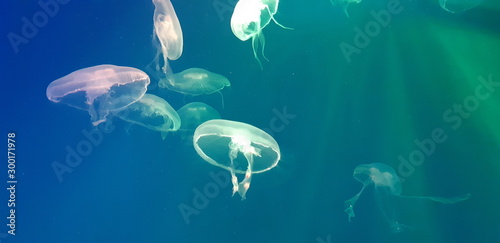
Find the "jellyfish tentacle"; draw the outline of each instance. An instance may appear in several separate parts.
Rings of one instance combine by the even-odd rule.
[[[347,7],[348,7],[350,3],[359,3],[362,1],[360,0],[331,0],[332,5],[336,5],[339,4],[343,6],[343,9],[347,17],[349,18],[349,13],[348,15]]]
[[[467,194],[455,197],[443,197],[423,196],[405,196],[401,195],[399,196],[403,198],[418,199],[425,199],[441,203],[446,204],[452,204],[469,199],[471,195],[470,193]]]
[[[274,18],[274,14],[272,14],[268,6],[266,6],[266,10],[267,9],[271,19],[272,19],[274,23],[284,29],[290,30],[294,30],[293,28],[289,27],[287,27],[281,24]]]
[[[220,94],[221,98],[222,109],[224,109],[225,105],[223,104],[225,104],[224,101],[224,97],[220,90],[218,90],[216,91]]]

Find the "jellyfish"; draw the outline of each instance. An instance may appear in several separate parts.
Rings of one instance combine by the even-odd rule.
[[[221,117],[218,111],[212,107],[202,102],[192,102],[185,105],[179,109],[177,111],[181,120],[181,126],[178,131],[189,131],[193,132],[199,125],[209,120],[220,119]]]
[[[192,140],[195,129],[201,124],[209,120],[217,119],[221,119],[219,112],[212,107],[202,102],[192,102],[185,105],[179,109],[177,111],[181,120],[181,126],[177,132],[181,137],[185,141],[189,141],[192,145]]]
[[[278,164],[281,155],[279,147],[276,141],[268,134],[260,129],[248,124],[229,120],[216,119],[205,122],[199,126],[195,131],[193,139],[193,144],[197,153],[206,161],[211,164],[220,167],[229,171],[231,175],[231,180],[233,187],[233,196],[237,191],[243,201],[246,197],[246,194],[250,186],[252,174],[265,172],[273,168]],[[240,183],[235,174],[244,174],[244,178]]]
[[[398,176],[391,166],[381,163],[373,163],[371,164],[362,164],[357,166],[354,171],[353,177],[363,184],[362,189],[353,197],[345,201],[345,211],[348,215],[348,220],[351,221],[351,219],[355,217],[354,210],[354,205],[366,187],[372,184],[374,185],[375,195],[377,198],[379,206],[384,216],[388,221],[393,232],[397,233],[401,231],[405,228],[412,228],[398,222],[392,212],[392,209],[389,203],[392,196],[405,198],[426,199],[441,203],[450,204],[466,200],[470,197],[470,193],[462,196],[446,198],[442,197],[416,196],[405,196],[401,195],[402,190],[402,186]]]
[[[465,11],[473,8],[477,6],[483,2],[485,0],[439,0],[440,6],[445,10],[451,13],[457,13]]]
[[[179,93],[188,95],[195,96],[206,94],[211,94],[217,92],[221,95],[222,103],[224,103],[222,94],[220,92],[223,88],[230,85],[230,81],[225,77],[219,74],[213,73],[201,68],[190,68],[178,73],[170,75],[166,78],[160,80],[158,84],[159,88],[167,88],[171,90]]]
[[[262,31],[270,22],[272,20],[279,26],[285,29],[292,29],[279,24],[274,18],[278,8],[279,0],[239,0],[235,6],[230,23],[233,34],[242,41],[245,41],[251,38],[252,40],[252,46],[254,55],[260,67],[263,68],[261,62],[257,55],[256,48],[257,50],[260,44],[262,47],[261,51],[264,58],[268,61],[264,54],[265,38]]]
[[[153,43],[157,50],[156,56],[153,61],[155,62],[157,70],[160,70],[159,58],[161,54],[163,57],[163,65],[162,70],[165,75],[168,71],[168,60],[176,60],[181,56],[183,49],[183,39],[182,30],[178,19],[176,13],[170,0],[152,0],[155,7],[153,19],[154,23],[153,36]]]
[[[345,13],[347,16],[348,18],[349,16],[349,15],[347,11],[347,8],[350,3],[359,3],[362,1],[360,0],[330,0],[333,5],[342,5]]]
[[[150,80],[147,74],[140,70],[134,68],[111,65],[99,65],[78,70],[71,73],[50,83],[47,88],[46,93],[48,99],[53,102],[57,103],[61,102],[73,107],[80,109],[87,110],[91,117],[92,123],[95,127],[100,123],[106,121],[108,114],[125,108],[140,99],[145,93]]]
[[[167,101],[153,94],[145,94],[141,99],[122,110],[116,113],[116,116],[128,122],[142,126],[152,130],[161,132],[162,139],[165,139],[168,132],[177,131],[181,125],[181,121],[179,116],[175,110],[170,105]]]

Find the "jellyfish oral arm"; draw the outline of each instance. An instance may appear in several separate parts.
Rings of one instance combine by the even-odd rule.
[[[233,187],[232,197],[237,191],[241,197],[241,201],[242,200],[246,199],[246,193],[248,190],[250,186],[252,174],[253,157],[250,153],[249,155],[245,154],[246,159],[247,158],[248,162],[248,166],[245,175],[244,179],[240,182],[238,182],[238,179],[235,174],[234,162],[234,158],[230,157],[231,162],[230,166],[231,180]],[[231,153],[230,151],[230,155],[231,157]]]
[[[239,188],[238,179],[235,174],[234,171],[234,169],[232,169],[231,171],[230,169],[231,176],[231,180],[233,187],[232,195],[233,197],[235,193],[239,191]]]
[[[246,197],[246,193],[250,186],[253,170],[253,156],[255,155],[260,157],[261,150],[253,146],[249,140],[242,137],[234,137],[229,144],[230,152],[229,150],[230,164],[231,179],[233,186],[233,196],[237,191],[243,201]],[[238,179],[235,174],[234,160],[237,156],[239,152],[242,152],[248,163],[247,168],[244,179],[240,182],[238,182]]]
[[[355,217],[355,213],[354,212],[352,203],[346,201],[345,204],[347,206],[345,210],[344,211],[348,214],[348,218],[349,222],[351,222],[351,218],[354,218]]]
[[[234,149],[235,148],[231,146],[232,144],[231,142],[230,145],[230,149],[229,153],[230,163],[229,169],[231,176],[231,180],[233,187],[232,196],[234,196],[234,195],[238,190],[239,185],[238,184],[238,179],[235,174],[234,160],[237,156],[238,152],[238,150]]]
[[[366,185],[363,185],[362,189],[354,196],[351,198],[345,201],[344,205],[346,207],[344,211],[348,214],[348,219],[350,223],[351,221],[351,219],[355,217],[355,214],[353,209],[355,204],[366,187]]]
[[[246,193],[248,190],[250,186],[252,176],[253,166],[253,154],[251,153],[244,153],[245,158],[247,159],[248,163],[247,172],[246,170],[245,176],[241,183],[239,183],[238,193],[240,194],[242,200],[244,200],[246,197]]]

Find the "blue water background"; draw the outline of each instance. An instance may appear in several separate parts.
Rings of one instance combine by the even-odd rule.
[[[352,42],[354,26],[364,26],[370,19],[369,10],[385,8],[385,3],[368,2],[348,7],[352,16],[347,19],[341,7],[333,7],[329,1],[282,0],[276,19],[283,25],[293,27],[294,31],[282,29],[272,22],[265,30],[266,41],[265,52],[270,61],[263,60],[263,71],[254,59],[249,41],[241,43],[230,31],[228,11],[219,17],[211,1],[172,0],[184,32],[184,53],[180,59],[170,62],[174,71],[200,67],[227,76],[232,83],[231,87],[222,91],[226,103],[223,109],[218,95],[194,98],[152,88],[149,92],[162,96],[177,109],[191,100],[203,100],[218,109],[223,118],[245,122],[263,129],[270,127],[276,112],[285,109],[296,117],[273,134],[282,149],[282,160],[277,168],[254,176],[246,201],[231,195],[231,186],[226,186],[187,222],[178,209],[181,204],[192,205],[195,192],[214,182],[209,172],[218,173],[223,170],[202,161],[188,142],[173,133],[163,141],[158,133],[136,126],[129,128],[123,121],[113,120],[114,129],[75,167],[59,181],[51,165],[55,162],[65,163],[68,146],[74,149],[86,138],[83,132],[92,130],[88,113],[47,100],[45,89],[50,82],[78,69],[101,64],[113,64],[144,69],[156,53],[151,43],[153,5],[148,1],[71,1],[60,8],[28,43],[20,45],[16,55],[6,37],[8,32],[21,32],[23,16],[30,17],[41,9],[35,1],[6,1],[0,13],[2,19],[1,98],[2,107],[1,136],[15,131],[17,144],[16,234],[0,241],[7,242],[320,242],[442,242],[500,242],[500,177],[498,133],[490,132],[484,125],[499,121],[500,114],[486,114],[482,107],[460,129],[448,133],[449,138],[403,185],[405,194],[451,196],[472,193],[469,200],[451,206],[420,201],[394,200],[394,210],[402,223],[413,228],[394,235],[376,203],[373,188],[367,188],[356,206],[356,218],[350,223],[344,211],[344,201],[359,191],[362,185],[351,177],[357,164],[379,162],[397,166],[399,155],[407,156],[415,147],[412,140],[428,138],[433,128],[450,126],[442,121],[442,112],[474,90],[456,88],[466,85],[446,74],[458,69],[432,39],[411,41],[430,21],[443,22],[457,28],[480,30],[499,40],[499,7],[488,0],[490,8],[480,8],[458,16],[444,12],[435,1],[402,1],[405,10],[365,48],[348,64],[338,46],[343,41]],[[499,45],[485,47],[479,43],[469,46],[478,53],[470,63],[483,63],[472,74],[499,77]],[[8,192],[3,189],[0,193],[0,233],[6,233],[7,202]],[[7,161],[3,158],[0,181],[6,181]],[[498,106],[499,96],[494,93],[487,106]],[[389,48],[399,40],[397,48]]]

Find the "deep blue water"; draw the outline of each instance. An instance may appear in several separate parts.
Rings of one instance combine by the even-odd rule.
[[[443,119],[443,114],[457,103],[462,104],[474,93],[480,76],[500,81],[500,5],[493,0],[487,0],[479,7],[460,14],[447,13],[434,1],[401,0],[402,12],[392,16],[389,26],[383,28],[348,62],[340,47],[342,42],[353,44],[357,27],[363,28],[374,19],[370,12],[387,9],[387,1],[366,1],[349,5],[349,19],[340,6],[333,7],[328,0],[282,0],[275,18],[282,24],[295,30],[284,30],[272,22],[264,29],[266,60],[261,70],[253,56],[250,41],[242,42],[232,34],[229,23],[231,11],[217,12],[214,2],[231,8],[235,1],[172,0],[183,29],[184,51],[181,58],[170,63],[175,72],[192,67],[200,67],[227,76],[232,86],[222,91],[225,103],[223,108],[218,94],[201,97],[188,97],[155,87],[155,77],[148,92],[161,96],[177,109],[189,101],[203,101],[217,109],[223,118],[247,123],[271,132],[281,148],[282,158],[277,168],[254,176],[246,201],[231,195],[231,185],[217,185],[211,173],[227,178],[228,173],[203,161],[195,152],[191,143],[172,133],[163,141],[159,133],[114,119],[111,126],[79,161],[68,154],[91,141],[85,134],[94,130],[87,112],[49,101],[44,93],[49,83],[78,69],[103,64],[129,66],[145,70],[156,51],[151,43],[153,4],[149,1],[69,1],[17,49],[9,42],[8,33],[22,34],[23,17],[30,19],[44,9],[35,1],[8,0],[2,4],[1,101],[2,105],[1,134],[6,141],[9,133],[15,133],[16,154],[15,235],[7,234],[9,190],[0,191],[0,241],[8,242],[500,242],[500,216],[500,92],[494,90],[458,124]],[[356,194],[362,185],[351,176],[356,165],[378,162],[398,168],[400,155],[406,158],[418,148],[414,141],[428,139],[436,128],[442,129],[447,137],[404,181],[402,194],[451,197],[471,193],[471,199],[448,205],[419,200],[391,198],[388,208],[407,229],[393,234],[379,207],[373,186],[367,188],[355,206],[356,216],[350,223],[344,210],[344,201]],[[71,171],[58,178],[53,168],[54,163],[66,164],[73,160]],[[197,192],[214,185],[218,189],[211,198],[199,199]],[[7,157],[3,157],[0,172],[0,180],[7,189]],[[272,129],[278,113],[288,113],[292,118]],[[200,207],[187,217],[178,209],[184,205],[195,208]]]

